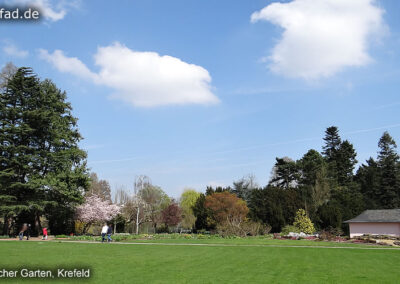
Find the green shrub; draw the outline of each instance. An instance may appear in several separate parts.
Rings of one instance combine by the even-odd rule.
[[[56,235],[55,238],[69,238],[69,236],[67,235],[62,234],[60,235]]]
[[[289,234],[290,232],[299,233],[301,232],[299,228],[293,225],[286,225],[286,226],[282,228],[282,230],[281,235],[285,236]]]

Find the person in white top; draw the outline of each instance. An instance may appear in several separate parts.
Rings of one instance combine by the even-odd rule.
[[[106,239],[106,236],[108,231],[108,227],[106,223],[105,222],[104,226],[103,226],[101,231],[102,241],[103,243]]]

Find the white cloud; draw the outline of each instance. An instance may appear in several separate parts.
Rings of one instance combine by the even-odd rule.
[[[72,1],[68,1],[60,0],[62,1],[39,0],[8,0],[6,4],[13,5],[17,5],[37,8],[45,18],[51,21],[55,22],[63,19],[66,15],[70,7],[75,8],[79,6],[79,0]]]
[[[41,10],[45,17],[51,20],[52,21],[57,21],[62,20],[65,16],[67,12],[65,8],[60,7],[58,10],[59,11],[54,10],[48,0],[35,0],[32,5],[35,6],[36,6]]]
[[[39,50],[40,57],[46,60],[56,67],[60,72],[67,72],[82,77],[91,79],[95,84],[107,86],[115,90],[113,97],[123,100],[135,106],[146,107],[150,107],[163,105],[198,104],[211,104],[219,102],[218,98],[211,92],[211,78],[208,71],[202,67],[197,65],[187,63],[175,57],[169,56],[162,56],[154,52],[140,52],[132,50],[125,46],[118,43],[104,47],[99,47],[94,57],[95,61],[95,65],[99,67],[99,72],[96,73],[89,70],[89,68],[77,58],[66,57],[63,52],[59,50],[50,53],[45,50]]]
[[[295,0],[288,3],[273,3],[251,15],[251,22],[268,21],[283,28],[282,37],[272,50],[272,54],[267,58],[270,70],[275,73],[290,77],[298,77],[310,80],[331,76],[346,67],[355,66],[363,66],[372,61],[368,53],[368,46],[373,36],[380,36],[384,33],[386,28],[382,16],[384,11],[375,5],[375,0]]]
[[[9,56],[20,58],[26,58],[29,54],[29,52],[25,50],[20,49],[14,44],[10,42],[6,41],[4,46],[3,47],[3,52]]]
[[[91,79],[96,80],[97,74],[91,72],[85,64],[81,62],[78,58],[74,57],[68,57],[60,50],[55,50],[51,55],[47,50],[39,49],[39,57],[47,61],[53,65],[57,69],[62,72],[71,73],[80,77],[87,79]]]

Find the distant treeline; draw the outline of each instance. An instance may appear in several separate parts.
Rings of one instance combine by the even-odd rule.
[[[173,200],[158,186],[152,185],[149,178],[142,176],[135,178],[134,193],[118,190],[113,201],[111,195],[111,189],[107,181],[98,179],[94,172],[90,176],[86,161],[87,153],[78,146],[82,138],[65,93],[49,80],[40,80],[31,68],[18,68],[8,63],[0,74],[0,219],[3,234],[15,235],[23,223],[31,223],[35,233],[40,232],[43,220],[52,234],[71,233],[81,228],[83,234],[92,224],[108,221],[126,231],[139,233],[142,225],[151,225],[153,231],[178,229],[197,230],[214,230],[225,234],[252,235],[266,232],[269,227],[274,232],[280,232],[285,225],[291,225],[299,209],[310,217],[317,229],[347,229],[342,223],[366,209],[379,209],[400,208],[400,164],[394,139],[386,132],[379,138],[377,159],[370,158],[354,172],[357,162],[355,149],[349,141],[340,139],[338,128],[333,126],[326,129],[322,153],[311,149],[300,159],[296,161],[287,157],[277,158],[269,184],[259,188],[251,175],[233,183],[232,187],[207,188],[205,193],[199,193],[192,189],[185,190],[179,200]],[[85,202],[86,211],[91,211],[96,205],[89,202],[94,194],[108,204],[113,202],[121,208],[120,213],[112,220],[95,219],[102,214],[90,216],[82,208],[80,216],[75,209]]]
[[[302,158],[296,161],[287,157],[277,158],[269,184],[262,188],[254,184],[252,177],[243,179],[235,182],[232,187],[207,188],[205,195],[201,194],[194,207],[196,219],[195,227],[199,230],[204,229],[213,229],[207,221],[210,217],[204,207],[205,197],[217,192],[227,191],[234,194],[246,201],[249,211],[248,216],[254,221],[270,225],[273,232],[280,232],[284,225],[292,225],[297,210],[301,208],[305,209],[317,229],[348,229],[342,222],[354,217],[366,209],[381,209],[400,208],[400,164],[395,142],[388,132],[384,132],[378,143],[378,155],[376,159],[371,157],[354,172],[356,162],[356,152],[352,144],[346,140],[342,141],[337,127],[333,126],[326,129],[325,133],[323,149],[321,153],[313,149],[309,150]]]

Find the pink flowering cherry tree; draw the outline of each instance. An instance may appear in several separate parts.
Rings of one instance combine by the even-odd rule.
[[[85,203],[77,207],[76,215],[78,220],[84,223],[83,233],[85,233],[90,227],[92,225],[99,222],[107,222],[111,220],[119,214],[121,209],[119,205],[113,204],[108,201],[105,201],[96,195],[91,195],[85,198]]]

